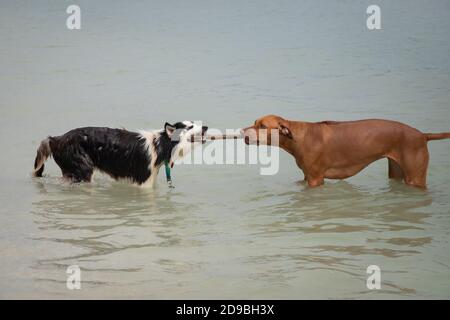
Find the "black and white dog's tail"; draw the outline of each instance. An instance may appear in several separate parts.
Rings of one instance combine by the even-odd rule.
[[[37,151],[37,153],[34,164],[34,171],[33,173],[35,177],[42,177],[42,174],[44,170],[44,163],[47,159],[47,158],[51,156],[52,153],[49,142],[50,142],[50,137],[48,138],[43,140],[40,145]]]

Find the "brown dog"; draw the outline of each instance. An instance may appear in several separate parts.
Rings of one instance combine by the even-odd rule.
[[[280,147],[293,155],[298,166],[303,172],[309,186],[314,187],[324,184],[324,178],[335,179],[343,179],[355,175],[371,163],[382,158],[388,158],[389,166],[389,177],[404,180],[406,184],[426,188],[426,178],[429,156],[426,141],[450,138],[450,133],[423,133],[418,130],[404,124],[394,121],[373,119],[341,122],[331,121],[325,121],[316,123],[286,120],[278,116],[269,115],[256,120],[254,125],[243,129],[246,144],[265,144],[272,145],[274,130],[278,133]]]

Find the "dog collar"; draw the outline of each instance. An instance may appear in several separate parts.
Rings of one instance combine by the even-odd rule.
[[[172,183],[171,174],[171,169],[169,163],[169,161],[165,160],[164,165],[165,163],[165,169],[166,179],[168,183],[171,188],[173,187]]]

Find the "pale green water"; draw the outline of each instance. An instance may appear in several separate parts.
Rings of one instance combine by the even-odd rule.
[[[333,119],[388,118],[404,122],[424,131],[450,131],[450,3],[446,1],[380,1],[383,30],[371,32],[365,28],[365,11],[370,1],[249,1],[131,2],[126,6],[120,1],[77,1],[82,10],[82,31],[70,31],[65,28],[66,8],[71,2],[51,1],[8,1],[0,3],[0,168],[0,298],[420,298],[450,298],[450,190],[450,140],[430,143],[429,191],[424,192],[387,180],[387,161],[377,162],[355,177],[344,181],[329,181],[323,188],[309,189],[301,182],[302,176],[291,157],[282,152],[280,172],[274,176],[259,176],[258,166],[177,166],[173,172],[176,189],[169,192],[161,172],[157,190],[143,190],[99,175],[92,185],[70,186],[59,182],[59,168],[49,159],[44,180],[29,177],[39,140],[50,134],[57,135],[75,127],[87,125],[123,126],[132,129],[161,127],[165,121],[202,120],[212,128],[236,128],[246,126],[262,114],[275,113],[288,118],[310,121]],[[373,263],[382,269],[382,290],[372,292],[366,288],[366,268]],[[66,267],[75,264],[82,268],[82,290],[66,290]]]

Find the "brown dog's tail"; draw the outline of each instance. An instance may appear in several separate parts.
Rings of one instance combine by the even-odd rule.
[[[34,171],[33,173],[35,177],[42,177],[42,174],[44,170],[44,163],[51,154],[51,149],[49,144],[50,138],[51,137],[48,138],[43,140],[40,145],[37,151],[37,153],[34,164]]]
[[[436,140],[446,139],[450,138],[450,132],[445,132],[443,133],[424,133],[425,137],[426,137],[427,141]]]

